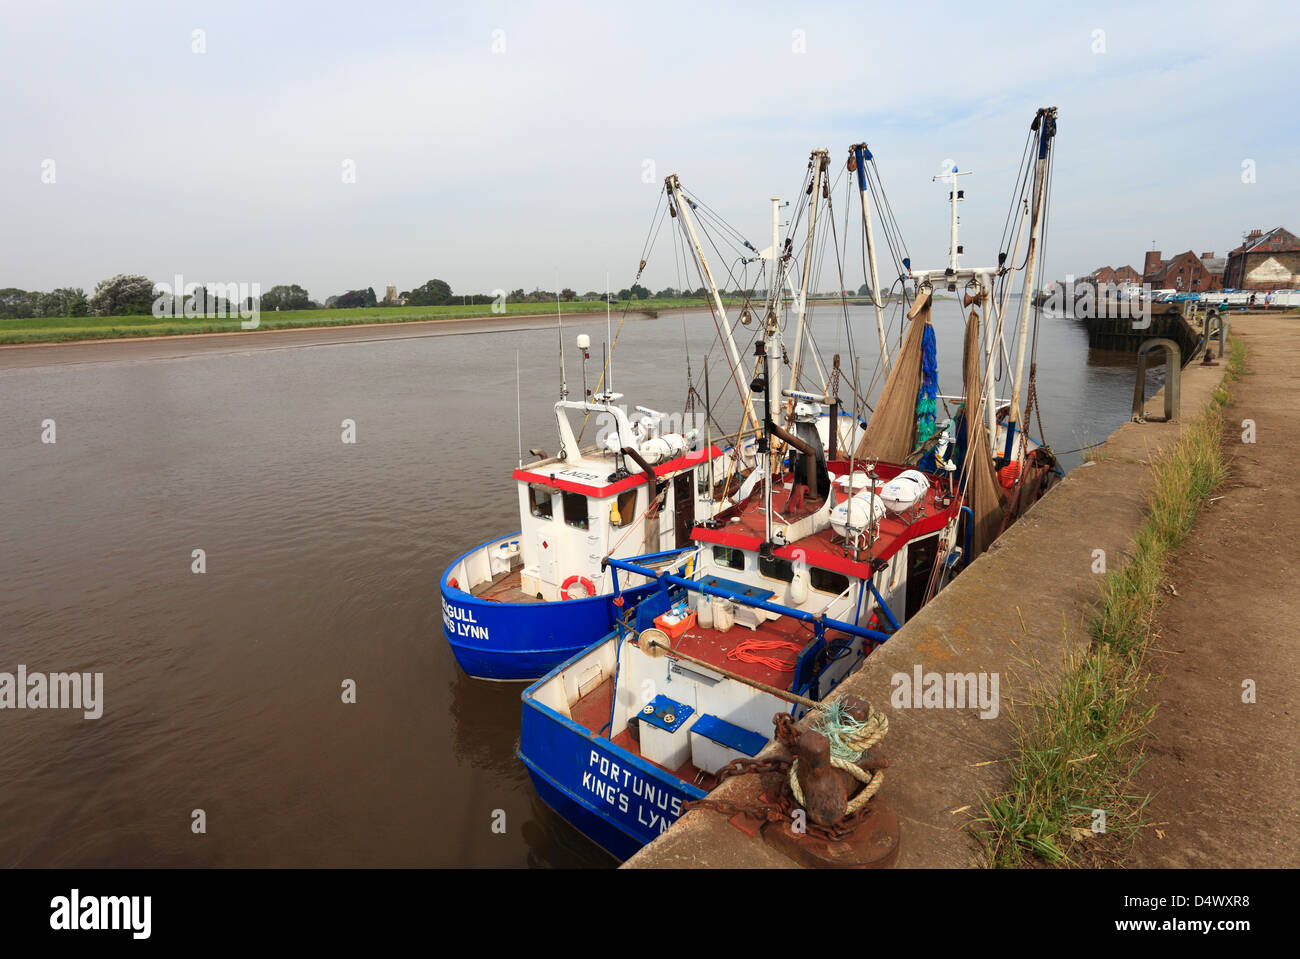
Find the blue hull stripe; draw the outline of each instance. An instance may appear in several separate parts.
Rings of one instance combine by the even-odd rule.
[[[628,859],[643,846],[641,842],[606,820],[573,793],[553,780],[521,754],[517,753],[518,757],[526,766],[539,797],[556,813],[611,855],[621,861]]]

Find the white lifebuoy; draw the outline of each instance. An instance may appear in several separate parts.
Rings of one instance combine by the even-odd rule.
[[[570,588],[576,583],[581,584],[586,591],[586,597],[573,597],[579,599],[594,596],[596,592],[592,581],[586,577],[575,574],[569,577],[562,583],[561,590],[561,598],[566,601],[570,599],[569,592]]]

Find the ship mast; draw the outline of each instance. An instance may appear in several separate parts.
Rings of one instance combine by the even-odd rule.
[[[812,170],[807,236],[804,252],[800,294],[797,306],[797,323],[790,381],[792,388],[798,388],[801,352],[803,343],[807,300],[811,275],[817,214],[821,196],[821,189],[825,172],[829,164],[828,150],[816,148],[810,155],[809,165]],[[778,301],[773,298],[773,312],[775,312]],[[793,408],[791,403],[791,417]]]
[[[883,310],[884,304],[879,292],[879,286],[873,227],[868,192],[865,164],[872,156],[865,143],[858,143],[850,148],[855,163],[861,200],[861,204],[869,271],[869,279],[878,332],[881,354],[882,370],[886,375],[889,369],[890,357],[886,337]]]
[[[758,443],[758,451],[763,460],[765,497],[765,529],[764,548],[770,550],[773,537],[773,478],[771,442],[772,430],[772,404],[774,395],[780,396],[779,380],[781,349],[777,333],[780,325],[775,310],[768,312],[765,322],[764,342],[758,345],[756,351],[763,356],[761,388],[764,394],[764,410],[763,431]]]
[[[718,289],[714,281],[696,231],[690,212],[690,201],[684,197],[677,173],[665,177],[665,186],[673,203],[673,212],[680,217],[690,240],[704,278],[712,297],[717,316],[721,322],[721,330],[729,351],[733,368],[732,377],[740,393],[748,421],[755,429],[759,426],[753,407],[752,396],[742,379],[742,366],[729,321]]]
[[[1036,155],[1031,211],[1031,222],[1026,263],[1026,271],[1022,292],[1019,340],[1009,425],[1019,424],[1023,433],[1023,425],[1019,408],[1024,364],[1027,344],[1029,312],[1032,308],[1036,293],[1035,285],[1038,247],[1043,227],[1043,207],[1045,175],[1051,141],[1055,134],[1057,110],[1054,106],[1038,110],[1032,128],[1038,132],[1038,149]]]

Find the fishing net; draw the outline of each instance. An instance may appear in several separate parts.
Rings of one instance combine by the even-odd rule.
[[[922,349],[921,382],[916,401],[916,438],[917,446],[926,443],[934,434],[936,428],[935,417],[937,405],[936,401],[938,380],[937,351],[935,334],[932,326],[927,324],[924,329]]]
[[[909,314],[910,326],[855,453],[856,459],[873,459],[890,463],[903,463],[914,448],[917,425],[917,402],[922,383],[922,370],[925,336],[929,323],[931,300],[930,292],[920,292],[916,298]]]
[[[936,451],[938,441],[936,421],[938,380],[937,347],[933,324],[927,324],[923,340],[921,385],[917,397],[917,446],[912,455],[918,459],[917,467],[926,472],[937,472]]]
[[[1002,497],[990,450],[982,373],[984,358],[980,345],[979,316],[972,310],[966,329],[963,355],[964,387],[967,400],[967,443],[962,472],[965,478],[965,499],[974,516],[971,559],[978,557],[996,537],[1002,523]]]

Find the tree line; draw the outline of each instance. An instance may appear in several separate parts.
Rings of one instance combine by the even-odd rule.
[[[81,288],[59,288],[48,292],[28,291],[12,287],[0,289],[0,318],[19,319],[49,317],[118,316],[150,314],[166,295],[160,296],[153,281],[140,274],[119,274],[99,282],[90,296]],[[277,284],[261,294],[258,307],[261,311],[366,308],[401,306],[485,305],[496,303],[500,297],[492,294],[455,294],[447,281],[432,279],[419,286],[391,297],[378,298],[373,287],[350,290],[327,298],[323,303],[313,300],[301,284]],[[191,294],[174,294],[174,312],[170,301],[162,306],[163,312],[178,316],[217,311],[227,303],[206,293],[206,285],[200,284]],[[557,297],[563,301],[606,299],[604,293],[593,291],[580,295],[569,287],[556,292],[536,289],[531,292],[518,288],[505,295],[505,302],[555,302]],[[668,288],[654,292],[636,283],[609,298],[618,301],[707,297],[704,287],[693,290]],[[753,290],[722,291],[724,296],[753,296]]]

